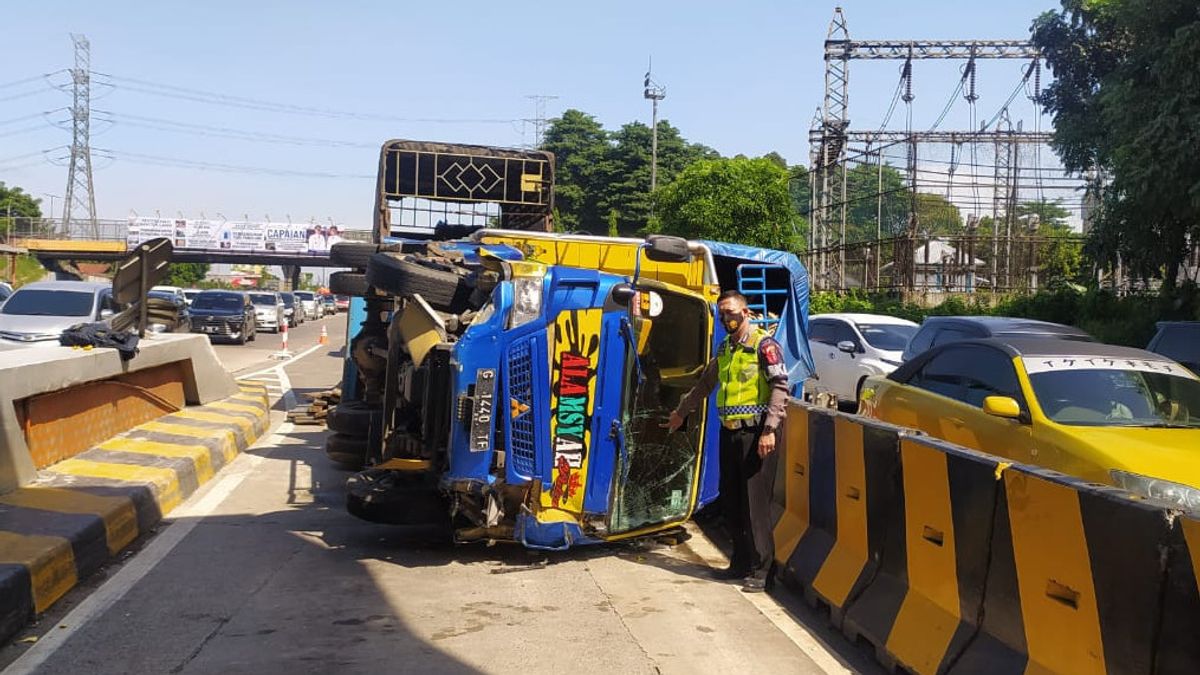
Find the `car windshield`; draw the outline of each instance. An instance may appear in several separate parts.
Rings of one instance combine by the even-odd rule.
[[[312,301],[315,299],[315,295],[310,292],[296,292],[295,295],[299,298],[304,301]]]
[[[254,305],[276,306],[276,298],[273,294],[263,293],[257,293],[249,295]]]
[[[281,297],[285,305],[289,305],[289,306],[294,304],[294,296],[290,293],[280,293],[280,297]]]
[[[91,315],[94,303],[94,293],[54,289],[21,289],[14,293],[5,303],[0,312],[7,315],[44,316],[61,316],[82,317]]]
[[[192,308],[200,310],[207,309],[230,310],[237,310],[243,306],[243,299],[237,295],[221,293],[221,294],[199,294],[193,303]]]
[[[901,324],[865,324],[859,323],[858,328],[867,343],[874,348],[886,351],[903,351],[911,338],[917,331],[918,327]]]
[[[1200,327],[1186,326],[1166,326],[1162,330],[1157,343],[1153,351],[1190,367],[1200,364]]]
[[[655,317],[641,316],[641,302],[636,297],[631,304],[631,314],[623,322],[621,339],[626,346],[626,374],[624,380],[620,471],[614,472],[614,499],[609,526],[610,532],[629,532],[646,526],[682,520],[687,516],[694,498],[693,487],[701,434],[700,415],[694,413],[677,433],[669,433],[661,425],[683,397],[699,379],[707,360],[708,306],[700,299],[668,292],[656,293],[661,298],[661,311]],[[650,300],[645,307],[659,307],[658,300]]]
[[[150,290],[147,295],[154,298],[170,300],[172,301],[176,300],[176,296],[174,292],[170,291],[154,290]]]
[[[1083,426],[1111,426],[1200,428],[1200,380],[1184,375],[1177,365],[1164,364],[1164,369],[1169,368],[1177,373],[1129,369],[1077,369],[1031,373],[1030,381],[1039,404],[1049,419],[1061,424]]]

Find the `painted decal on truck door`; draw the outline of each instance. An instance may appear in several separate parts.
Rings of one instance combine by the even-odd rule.
[[[594,309],[560,312],[554,323],[554,348],[551,377],[551,412],[550,431],[553,454],[550,488],[541,493],[542,506],[581,513],[583,506],[583,488],[586,478],[588,455],[591,444],[591,422],[594,409],[596,371],[598,365],[602,309]]]

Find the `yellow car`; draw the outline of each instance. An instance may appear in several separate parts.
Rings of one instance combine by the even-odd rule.
[[[872,378],[862,387],[859,414],[926,432],[932,436],[1020,463],[1036,465],[1095,482],[1113,485],[1190,509],[1200,510],[1200,378],[1176,362],[1143,350],[1094,343],[1033,338],[971,340],[941,345],[914,357],[888,376]]]

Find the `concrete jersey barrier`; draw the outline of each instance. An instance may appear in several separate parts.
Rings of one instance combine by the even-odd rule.
[[[31,455],[28,439],[29,429],[19,415],[17,403],[103,382],[115,382],[138,387],[126,380],[158,368],[179,364],[180,403],[200,406],[238,393],[237,384],[219,363],[207,338],[201,335],[159,335],[141,341],[139,354],[129,361],[122,361],[114,349],[73,349],[62,347],[41,347],[17,348],[0,351],[0,427],[0,494],[7,493],[33,480],[39,467]],[[93,410],[71,410],[84,422],[103,423],[115,433],[127,429],[144,420],[170,411],[164,408],[123,422],[109,404],[111,397],[107,392],[92,396],[106,399],[98,402]]]
[[[910,431],[792,401],[789,410],[777,500],[782,507],[775,530],[777,560],[783,580],[813,601],[828,605],[832,622],[851,637],[861,637],[875,646],[880,662],[918,672],[1010,673],[1031,671],[1069,673],[1200,673],[1200,520],[1111,487],[1090,484],[1034,467],[1013,464]]]

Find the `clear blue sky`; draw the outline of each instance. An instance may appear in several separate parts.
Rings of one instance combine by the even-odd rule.
[[[361,227],[369,223],[377,145],[391,137],[512,145],[532,142],[532,130],[518,122],[432,122],[415,120],[517,120],[535,115],[531,94],[556,95],[547,105],[548,117],[573,107],[593,114],[608,128],[649,117],[649,104],[641,98],[641,78],[652,53],[656,79],[668,88],[660,112],[690,140],[710,145],[725,155],[780,152],[792,163],[807,162],[807,131],[823,90],[822,42],[835,4],[791,1],[777,2],[317,2],[306,0],[163,2],[41,0],[7,5],[0,40],[0,180],[23,187],[45,201],[64,192],[67,169],[24,155],[69,144],[70,134],[37,118],[11,120],[70,105],[70,96],[39,81],[8,87],[3,84],[72,66],[71,32],[86,34],[92,45],[92,70],[119,78],[93,87],[93,108],[117,123],[93,122],[93,147],[114,152],[117,160],[95,158],[97,209],[101,217],[124,218],[129,212],[263,218],[320,219]],[[848,0],[842,3],[853,39],[1024,38],[1035,15],[1058,6],[1051,0],[1011,0],[1004,2]],[[899,62],[852,62],[851,117],[854,128],[874,128],[881,122],[895,87]],[[131,79],[290,105],[355,112],[394,119],[360,119],[229,107],[136,91]],[[931,125],[957,84],[959,63],[918,62],[915,75],[914,127]],[[989,62],[979,66],[980,119],[998,110],[1021,76],[1019,62]],[[180,127],[130,116],[308,139],[330,139],[358,144],[350,147],[267,143],[173,130]],[[333,174],[338,177],[284,176],[157,165],[158,157],[202,163]],[[965,128],[966,110],[960,99],[941,128]],[[1013,114],[1031,124],[1032,108],[1027,102]],[[62,110],[47,116],[55,122],[68,119]],[[49,79],[65,84],[65,72]]]

